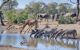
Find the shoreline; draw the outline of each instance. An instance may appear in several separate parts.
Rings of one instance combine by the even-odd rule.
[[[19,48],[13,47],[5,46],[0,46],[0,50],[25,50],[27,49]]]
[[[73,29],[77,30],[77,38],[80,38],[80,25],[78,24],[59,24],[56,22],[49,22],[48,24],[50,27],[50,29],[57,27],[59,29],[64,29],[62,30],[69,29]],[[3,31],[5,31],[5,34],[17,34],[18,32],[18,35],[21,29],[23,24],[22,25],[18,24],[16,24],[12,25],[11,29],[9,30],[5,29],[9,26],[8,25],[7,23],[6,26],[1,26],[0,24],[0,29],[1,27],[0,32]],[[39,25],[39,29],[41,29],[45,27],[46,22],[42,22],[37,25]],[[30,27],[26,26],[23,31],[24,33],[25,31],[28,32],[26,30]],[[34,28],[35,27],[31,28],[34,29]],[[31,32],[31,31],[32,30],[28,31]]]

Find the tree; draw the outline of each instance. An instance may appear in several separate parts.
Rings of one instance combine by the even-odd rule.
[[[67,3],[63,3],[66,8],[67,8],[67,12],[71,12],[72,6],[72,4]]]
[[[79,10],[80,0],[76,0],[76,2],[74,2],[71,0],[69,0],[71,3],[76,4],[77,8],[77,20],[79,16],[79,12],[80,14]]]
[[[0,11],[0,15],[1,25],[4,26],[2,15],[3,15],[2,11]],[[7,0],[5,1],[1,4],[0,9],[1,10],[4,5],[10,1],[11,0]]]
[[[53,14],[57,13],[57,12],[56,8],[58,4],[55,2],[51,2],[53,3],[48,3],[48,12],[49,14]]]
[[[44,11],[42,10],[44,6],[44,3],[40,2],[31,2],[30,5],[27,5],[25,10],[29,13],[27,14],[30,14],[34,16],[35,18],[38,13],[42,13]]]
[[[11,0],[5,4],[3,8],[3,10],[11,10],[15,8],[16,6],[17,8],[18,2],[17,4],[17,0]],[[2,0],[4,2],[7,0]]]
[[[15,1],[17,0],[2,0],[2,3],[0,7],[0,10],[7,8],[8,10],[12,9],[19,4]],[[0,15],[1,23],[3,25],[4,25],[2,16],[2,12]]]
[[[38,3],[33,3],[35,2],[31,3],[31,7],[33,10],[33,12],[38,13],[41,7],[42,6]]]
[[[60,5],[59,3],[59,8],[60,6],[59,11],[62,12],[67,12],[67,9],[63,3],[61,3]]]
[[[11,0],[6,0],[1,4],[0,8],[1,10],[3,6]]]
[[[57,13],[66,12],[64,13],[68,12],[71,12],[72,6],[71,4],[67,3],[61,3],[57,6],[59,7],[59,12]]]

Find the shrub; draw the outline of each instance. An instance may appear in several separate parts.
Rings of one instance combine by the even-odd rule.
[[[16,17],[15,13],[17,12],[13,11],[8,11],[4,14],[6,15],[6,20],[7,18],[8,22],[12,22],[11,23],[15,22],[17,18]]]
[[[18,23],[23,23],[27,18],[28,20],[28,14],[24,12],[21,12],[19,17],[17,19]]]
[[[74,24],[75,20],[71,17],[66,16],[68,17],[66,17],[63,16],[59,17],[59,22],[58,20],[59,24]]]
[[[28,14],[25,12],[24,11],[22,12],[16,13],[18,12],[14,11],[10,10],[12,11],[7,11],[5,14],[8,21],[8,22],[17,24],[18,23],[23,23],[24,21],[24,20],[28,19]]]

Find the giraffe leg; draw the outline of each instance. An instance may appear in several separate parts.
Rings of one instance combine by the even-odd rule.
[[[24,29],[24,28],[29,24],[25,23],[20,31],[20,35],[22,33]]]
[[[30,31],[31,25],[27,31],[29,34],[29,29]]]
[[[24,35],[29,29],[30,27],[30,25],[28,29],[24,31]]]
[[[33,26],[34,25],[30,26],[30,28],[28,32],[30,31]]]
[[[25,31],[24,30],[24,35],[26,32],[29,28]]]
[[[24,33],[28,32],[29,34],[29,32],[32,27],[33,26],[29,26],[29,27]]]
[[[7,28],[7,30],[11,30],[10,29],[12,25],[9,25]]]

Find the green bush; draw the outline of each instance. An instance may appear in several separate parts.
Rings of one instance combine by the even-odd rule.
[[[59,24],[74,24],[75,20],[71,17],[66,16],[68,17],[60,16],[59,18],[59,22],[58,20]]]
[[[19,17],[17,19],[18,23],[23,23],[27,18],[28,20],[28,14],[24,12],[21,12]]]
[[[27,18],[23,16],[21,16],[17,18],[17,22],[19,23],[23,23]]]
[[[8,22],[12,22],[11,23],[15,22],[16,18],[15,12],[16,13],[15,11],[8,11],[4,14],[6,15],[6,20],[7,18]]]
[[[23,23],[24,21],[24,20],[28,19],[28,14],[27,13],[23,11],[23,12],[18,13],[15,11],[14,11],[10,10],[12,11],[8,11],[4,14],[6,15],[6,20],[7,18],[8,22],[17,24],[18,23]]]

